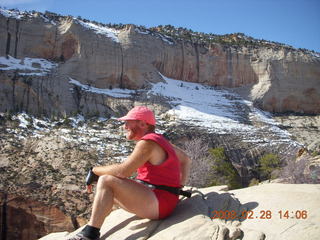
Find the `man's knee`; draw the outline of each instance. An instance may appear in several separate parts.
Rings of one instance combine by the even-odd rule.
[[[111,188],[113,187],[115,182],[116,182],[117,178],[111,175],[102,175],[104,176],[100,176],[98,182],[97,187],[103,187],[103,188],[107,187],[111,187]]]

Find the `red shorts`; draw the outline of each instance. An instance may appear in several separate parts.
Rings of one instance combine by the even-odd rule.
[[[154,192],[158,200],[159,208],[159,219],[161,219],[165,218],[171,214],[175,208],[179,200],[179,196],[164,190],[154,189],[152,191]]]

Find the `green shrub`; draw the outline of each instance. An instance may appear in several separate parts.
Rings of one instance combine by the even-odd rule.
[[[276,176],[271,173],[280,170],[280,161],[279,157],[275,154],[271,153],[269,153],[264,155],[259,159],[259,165],[260,165],[259,169],[260,177],[263,179],[267,179],[276,178]]]
[[[250,180],[249,187],[254,186],[259,184],[259,180],[255,178],[254,178]]]
[[[214,178],[215,178],[211,183],[211,185],[224,185],[224,184],[228,185],[229,189],[234,189],[241,188],[240,177],[238,174],[237,170],[235,169],[230,161],[225,154],[224,148],[220,147],[216,148],[212,148],[208,150],[214,162],[213,170]]]

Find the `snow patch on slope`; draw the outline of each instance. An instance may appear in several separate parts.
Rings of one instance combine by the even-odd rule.
[[[115,88],[111,89],[104,89],[98,88],[83,84],[76,80],[69,77],[69,83],[70,83],[79,87],[83,90],[87,92],[89,92],[97,94],[101,94],[109,96],[116,98],[127,98],[132,97],[130,96],[136,92],[137,91],[126,89]]]
[[[218,89],[200,84],[181,81],[172,79],[160,74],[165,82],[154,83],[152,89],[148,92],[150,99],[153,95],[164,96],[174,107],[166,113],[173,115],[181,122],[203,128],[210,132],[222,134],[232,134],[241,135],[246,142],[252,142],[270,144],[270,140],[266,138],[257,138],[260,132],[268,132],[268,135],[274,138],[272,144],[277,144],[277,142],[291,142],[296,145],[290,138],[290,134],[278,127],[278,123],[273,120],[271,115],[254,107],[252,102],[244,100],[238,95],[226,90]]]
[[[21,75],[40,76],[44,76],[48,74],[52,69],[58,66],[58,64],[54,63],[51,62],[45,59],[39,58],[29,58],[27,57],[22,59],[18,59],[10,56],[5,57],[1,56],[3,57],[0,57],[0,70],[8,71],[9,70],[19,70],[18,74]]]
[[[114,41],[119,43],[118,34],[120,31],[115,29],[103,26],[100,26],[96,24],[90,22],[86,22],[76,19],[74,20],[76,21],[82,25],[84,27],[88,29],[90,29],[94,31],[98,34],[100,34],[112,39]]]

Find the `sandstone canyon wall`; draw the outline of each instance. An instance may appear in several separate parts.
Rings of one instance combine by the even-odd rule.
[[[37,239],[49,232],[54,232],[63,229],[67,229],[72,230],[79,225],[76,219],[67,216],[60,210],[57,207],[45,205],[39,202],[10,194],[7,194],[0,192],[0,202],[1,206],[0,215],[0,225],[1,239]]]
[[[1,110],[21,110],[41,114],[70,113],[76,111],[88,112],[94,111],[100,114],[108,110],[108,101],[98,94],[87,96],[81,93],[68,81],[72,78],[86,85],[101,89],[118,88],[140,89],[147,87],[149,83],[163,81],[159,73],[170,78],[216,86],[220,86],[233,89],[246,98],[253,100],[258,107],[273,112],[292,112],[314,114],[320,113],[320,57],[316,54],[287,47],[274,45],[248,46],[236,46],[213,43],[209,45],[176,39],[163,35],[157,32],[139,28],[133,25],[129,25],[119,30],[109,28],[69,17],[54,17],[38,13],[28,14],[18,17],[13,17],[8,10],[2,10],[0,17],[0,56],[6,57],[10,56],[23,61],[27,58],[39,58],[48,60],[57,64],[46,75],[39,76],[29,73],[21,74],[21,70],[11,70],[2,64],[0,73],[1,87],[0,85]],[[33,63],[35,69],[40,67]]]

